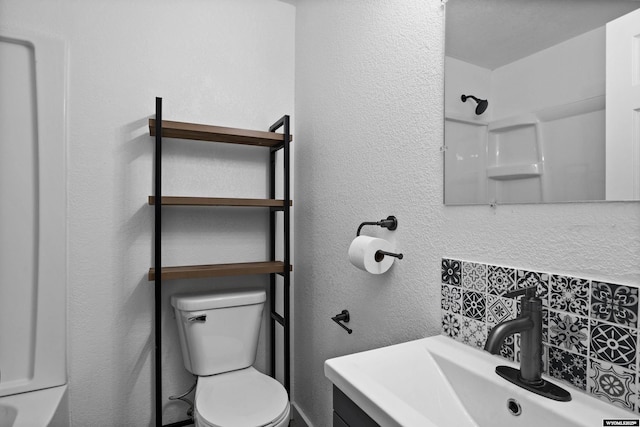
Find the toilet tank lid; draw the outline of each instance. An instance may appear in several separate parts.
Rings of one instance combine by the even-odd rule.
[[[214,309],[229,307],[258,304],[264,303],[266,299],[266,294],[264,290],[248,290],[232,292],[216,292],[183,294],[176,294],[171,297],[171,303],[177,310],[186,311],[196,311]]]

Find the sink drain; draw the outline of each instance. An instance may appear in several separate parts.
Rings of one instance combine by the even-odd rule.
[[[515,399],[511,398],[507,400],[507,408],[511,415],[516,416],[518,416],[522,413],[522,409],[520,404]]]

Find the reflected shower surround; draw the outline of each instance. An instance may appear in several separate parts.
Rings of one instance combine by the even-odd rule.
[[[601,96],[582,101],[512,116],[497,120],[473,120],[447,115],[445,122],[446,147],[445,154],[445,204],[531,203],[596,200],[605,200],[605,154],[604,150],[605,112],[605,97]]]
[[[544,373],[572,387],[613,405],[638,413],[640,409],[638,386],[640,367],[638,361],[638,341],[640,334],[638,327],[639,287],[547,272],[542,272],[443,257],[441,267],[441,290],[442,334],[478,349],[483,349],[489,331],[499,323],[517,317],[519,301],[502,296],[509,291],[535,285],[543,301],[543,359]],[[520,335],[508,337],[501,349],[501,356],[517,363],[520,359]]]
[[[640,12],[637,2],[614,0],[606,2],[547,2],[533,0],[514,6],[497,1],[477,2],[470,0],[457,0],[446,5],[445,85],[444,202],[448,205],[530,203],[553,203],[583,201],[640,200],[640,186],[636,172],[639,168],[636,118],[640,105],[632,92],[632,81],[623,77],[634,75],[640,52],[635,48]],[[479,94],[491,100],[491,108],[486,108],[478,98],[467,93]],[[470,96],[479,104],[475,111],[464,103]],[[574,19],[577,7],[581,16],[589,19]],[[497,23],[510,22],[514,25],[505,26]]]

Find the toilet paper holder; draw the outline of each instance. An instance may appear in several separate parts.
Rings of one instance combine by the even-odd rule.
[[[401,253],[393,253],[381,250],[378,250],[375,254],[374,258],[376,262],[381,262],[384,258],[384,256],[389,256],[394,257],[398,259],[403,259],[403,254]]]
[[[357,230],[356,236],[360,236],[361,229],[366,225],[375,225],[383,227],[388,229],[392,231],[397,229],[398,222],[396,216],[388,216],[387,218],[376,222],[365,222],[361,223]]]
[[[392,231],[397,229],[398,221],[395,216],[391,215],[386,218],[376,222],[365,222],[361,223],[357,230],[356,236],[360,236],[361,229],[366,225],[374,225],[386,228]],[[385,251],[379,250],[375,253],[375,260],[380,263],[384,258],[384,256],[389,256],[394,257],[398,259],[403,259],[403,253],[393,253]]]
[[[349,310],[342,310],[342,312],[338,314],[331,318],[331,319],[348,332],[348,334],[352,334],[353,330],[348,327],[341,322],[349,322],[350,320],[350,315],[348,311]]]

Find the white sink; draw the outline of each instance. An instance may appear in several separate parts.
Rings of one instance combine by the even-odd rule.
[[[571,402],[557,402],[527,391],[504,380],[495,373],[495,367],[500,364],[518,367],[517,365],[443,336],[436,336],[428,338],[326,360],[324,370],[327,377],[381,426],[424,427],[463,427],[467,426],[490,427],[602,427],[604,419],[639,419],[634,414],[605,403],[562,384],[556,383],[571,392],[572,398]],[[514,416],[507,407],[510,399],[516,400],[521,409],[520,415]]]

